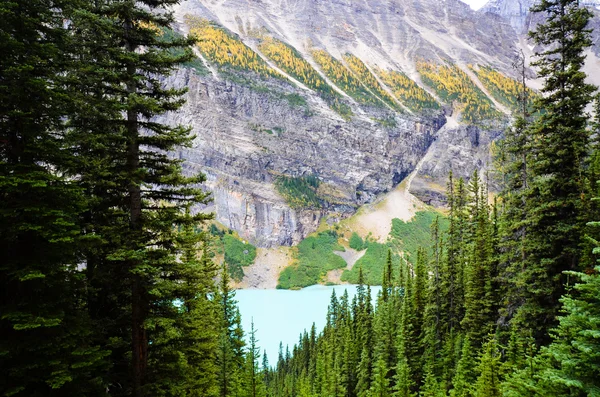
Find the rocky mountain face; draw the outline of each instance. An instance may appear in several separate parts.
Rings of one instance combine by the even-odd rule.
[[[168,84],[189,89],[183,110],[166,116],[163,121],[190,125],[197,136],[192,147],[178,151],[188,173],[205,172],[208,180],[205,186],[213,193],[212,209],[219,221],[259,247],[296,244],[323,221],[334,222],[355,212],[359,206],[392,189],[413,171],[412,193],[432,204],[443,204],[443,191],[449,170],[466,178],[476,169],[485,170],[491,162],[490,145],[506,126],[510,109],[510,94],[497,96],[513,73],[512,64],[520,38],[511,25],[520,21],[503,18],[512,11],[476,12],[457,0],[188,0],[176,7],[177,31],[199,35],[196,63],[173,74]],[[496,0],[498,10],[504,10],[504,0]]]
[[[500,16],[510,24],[518,35],[525,37],[528,31],[534,28],[543,21],[544,16],[539,14],[534,14],[530,12],[531,7],[539,0],[491,0],[478,11],[483,14],[492,14]],[[600,0],[581,0],[580,4],[586,6],[593,12],[595,16],[591,22],[591,28],[594,30],[592,34],[592,39],[594,43],[593,50],[596,56],[600,56]]]
[[[241,84],[208,76],[200,76],[191,69],[182,69],[172,76],[170,83],[176,86],[187,86],[189,91],[186,105],[183,109],[168,117],[169,121],[192,126],[197,136],[192,148],[182,149],[178,156],[186,160],[185,167],[188,172],[204,172],[207,176],[207,186],[213,195],[214,210],[218,220],[258,246],[290,245],[299,241],[307,234],[315,230],[322,218],[329,214],[350,214],[361,204],[390,189],[404,179],[413,169],[426,152],[445,120],[442,115],[428,118],[408,117],[396,117],[394,127],[386,127],[366,117],[356,117],[346,123],[316,100],[308,96],[306,105],[299,106],[284,97],[297,91],[289,84],[270,82],[267,89],[257,90]],[[281,174],[292,176],[317,175],[323,182],[319,187],[321,195],[328,203],[321,208],[291,208],[274,186],[275,179]]]

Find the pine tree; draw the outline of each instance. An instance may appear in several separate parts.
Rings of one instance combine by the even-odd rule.
[[[424,248],[419,248],[417,254],[417,260],[415,266],[415,272],[412,290],[413,291],[412,308],[413,317],[412,324],[412,331],[415,339],[411,343],[414,356],[411,362],[411,370],[413,374],[413,379],[416,385],[422,384],[425,347],[424,342],[427,330],[425,328],[424,323],[427,292],[427,279],[426,266],[428,259]]]
[[[0,363],[3,373],[0,383],[0,394],[17,396],[68,395],[92,395],[103,392],[105,385],[101,375],[108,367],[105,348],[95,344],[93,327],[87,315],[84,275],[80,263],[78,219],[86,204],[81,190],[72,179],[64,175],[65,166],[74,158],[65,145],[65,119],[74,103],[64,90],[64,75],[72,69],[72,48],[63,22],[69,1],[4,1],[0,3],[0,77],[0,208],[0,335]]]
[[[180,290],[180,300],[182,304],[175,323],[180,330],[181,357],[185,357],[185,367],[176,369],[186,377],[183,389],[188,396],[218,396],[217,376],[218,370],[215,360],[215,354],[218,344],[219,322],[219,308],[215,298],[217,292],[214,280],[217,271],[215,265],[210,257],[209,242],[205,232],[195,233],[193,224],[187,224],[180,236],[182,255],[181,259],[182,275],[177,286]],[[198,243],[202,243],[201,257],[198,258]],[[172,344],[167,349],[175,350]],[[166,331],[172,334],[173,328]]]
[[[451,397],[473,397],[473,387],[477,378],[476,367],[476,359],[473,347],[468,336],[466,336],[463,341],[461,356],[458,362],[456,372],[452,381],[453,385],[453,389],[449,392]]]
[[[577,396],[584,395],[593,396],[600,393],[600,331],[600,265],[591,274],[571,272],[568,275],[580,281],[574,285],[572,293],[561,298],[563,315],[559,317],[559,326],[553,333],[553,342],[542,351],[542,368],[538,376],[540,395],[553,396]],[[596,254],[600,252],[600,241],[593,239]],[[592,226],[596,229],[600,226],[600,222],[593,222]]]
[[[411,315],[406,312],[406,306],[408,306],[408,297],[405,295],[403,299],[403,305],[402,316],[398,332],[396,346],[397,363],[395,369],[393,392],[394,397],[410,397],[415,395],[412,391],[415,386],[410,364],[407,355],[407,344],[418,344],[416,338],[411,338],[405,327],[407,327],[410,320],[409,316]],[[413,357],[413,362],[416,362],[416,357]]]
[[[366,396],[371,385],[373,373],[373,353],[374,349],[373,332],[373,311],[370,286],[367,286],[367,290],[364,297],[364,305],[357,320],[358,327],[357,330],[357,339],[360,349],[360,359],[358,367],[357,375],[356,396],[361,397]]]
[[[501,385],[499,379],[500,366],[499,361],[500,361],[495,338],[491,337],[482,347],[482,354],[480,358],[480,363],[478,368],[479,376],[476,382],[473,397],[501,397]]]
[[[440,285],[440,290],[436,292],[439,296],[440,308],[441,306],[439,325],[441,331],[453,334],[459,330],[460,323],[464,315],[464,267],[468,250],[467,240],[468,236],[467,213],[467,194],[462,177],[455,183],[451,172],[449,179],[447,193],[450,207],[448,237],[445,245],[447,255],[441,265],[439,273]],[[444,244],[439,244],[441,250]],[[451,365],[452,369],[455,363]]]
[[[590,46],[590,32],[587,28],[591,13],[576,0],[542,0],[531,11],[544,14],[548,19],[530,34],[535,43],[545,48],[534,64],[539,70],[539,76],[545,79],[542,97],[537,100],[536,108],[542,112],[531,128],[532,140],[531,182],[526,194],[527,236],[525,243],[525,261],[523,270],[517,276],[515,282],[523,287],[523,302],[515,319],[515,326],[532,329],[537,342],[542,344],[548,341],[547,330],[556,323],[557,303],[564,290],[563,271],[579,269],[581,236],[585,222],[585,168],[589,139],[585,109],[590,102],[594,87],[585,83],[586,76],[582,69],[585,59],[585,49]]]
[[[185,208],[191,204],[206,203],[207,195],[193,186],[204,181],[202,176],[187,178],[182,175],[181,162],[167,154],[176,147],[189,145],[192,139],[187,128],[167,126],[156,121],[156,117],[178,109],[183,103],[181,97],[186,90],[165,87],[163,81],[179,64],[190,59],[192,41],[184,38],[164,38],[160,33],[170,28],[173,18],[169,8],[178,2],[169,0],[129,2],[107,0],[100,2],[80,2],[80,7],[71,13],[69,26],[73,43],[78,49],[78,69],[68,76],[68,87],[76,100],[75,115],[69,120],[70,133],[66,140],[78,157],[69,168],[70,174],[79,181],[89,199],[89,210],[84,217],[84,231],[90,244],[85,252],[90,289],[89,299],[93,320],[102,325],[100,339],[111,340],[114,365],[108,376],[111,392],[115,394],[131,394],[136,397],[167,387],[171,390],[187,387],[183,378],[163,378],[155,376],[170,362],[176,366],[183,352],[161,349],[161,343],[149,343],[161,340],[167,335],[168,324],[176,323],[181,314],[172,307],[179,291],[177,287],[184,275],[175,241],[178,226],[186,222]],[[203,221],[207,217],[200,214],[192,216],[193,223]]]
[[[427,290],[423,323],[424,330],[423,335],[424,354],[423,361],[424,373],[430,372],[430,377],[435,377],[440,366],[439,360],[442,349],[442,322],[443,302],[441,276],[441,265],[443,258],[443,243],[440,234],[439,219],[437,216],[431,226],[431,231],[433,244],[432,249],[432,254],[429,273],[431,274],[427,281]]]
[[[388,298],[391,292],[392,284],[392,258],[391,249],[388,249],[387,257],[386,262],[385,268],[383,274],[382,286],[381,295],[383,301],[386,302],[388,301]]]
[[[218,292],[218,296],[220,308],[220,318],[221,322],[217,353],[217,364],[219,368],[218,376],[219,390],[219,396],[223,397],[236,396],[241,392],[241,380],[244,363],[244,356],[243,352],[244,346],[243,333],[239,311],[236,305],[235,296],[235,291],[231,290],[229,286],[230,279],[226,264],[222,265],[220,287]],[[284,367],[286,363],[280,347],[280,357],[278,365]]]
[[[491,274],[490,270],[491,260],[491,232],[489,220],[489,212],[485,195],[485,189],[481,187],[478,173],[475,171],[469,184],[470,195],[471,199],[470,210],[471,216],[469,236],[469,246],[470,254],[464,270],[465,296],[464,300],[465,314],[461,324],[468,336],[471,344],[476,348],[480,347],[484,337],[490,330],[490,325],[493,320],[491,311],[492,303],[488,301],[491,293]]]
[[[426,371],[425,379],[424,384],[419,394],[419,397],[445,397],[446,395],[445,387],[440,383],[435,375],[430,371]]]
[[[261,372],[259,366],[259,362],[260,350],[256,336],[256,330],[254,327],[254,322],[252,318],[249,336],[249,342],[248,349],[246,353],[246,363],[244,385],[244,391],[243,395],[250,397],[262,397],[266,395],[265,385],[261,376]]]
[[[367,396],[372,397],[386,397],[391,396],[388,374],[389,369],[385,361],[384,357],[380,357],[376,360],[373,372],[373,380],[370,388],[368,392]]]

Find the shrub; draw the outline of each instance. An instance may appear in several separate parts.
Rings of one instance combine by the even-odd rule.
[[[292,208],[312,208],[314,209],[323,207],[324,201],[318,197],[317,190],[321,182],[316,176],[291,177],[281,176],[275,180],[275,186],[281,195]]]
[[[230,272],[232,278],[238,282],[242,280],[244,276],[243,267],[253,264],[256,257],[256,248],[251,244],[242,242],[232,234],[223,234],[222,239],[224,250],[224,258]]]
[[[349,241],[349,246],[354,249],[358,251],[360,251],[368,247],[366,245],[365,243],[361,237],[355,232],[353,232]]]
[[[342,251],[345,249],[338,242],[338,234],[334,231],[319,232],[316,236],[310,236],[303,240],[298,246],[297,260],[295,264],[287,268],[280,274],[278,288],[288,289],[295,288],[300,288],[316,284],[325,276],[328,271],[345,267],[346,263],[343,258],[333,253],[333,251]]]

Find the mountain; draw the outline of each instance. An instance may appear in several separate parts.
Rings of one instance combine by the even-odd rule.
[[[197,135],[194,145],[175,154],[184,160],[187,172],[204,171],[208,177],[207,187],[213,194],[213,207],[218,221],[261,248],[296,244],[323,222],[332,224],[355,213],[357,209],[396,187],[403,179],[413,172],[411,192],[428,204],[444,203],[444,186],[450,169],[457,176],[467,177],[476,169],[483,172],[489,168],[492,143],[508,125],[511,108],[515,106],[518,87],[514,80],[513,60],[523,40],[504,15],[488,11],[477,12],[458,0],[186,0],[176,7],[177,31],[198,36],[197,59],[170,77],[170,84],[189,87],[186,106],[176,114],[167,115],[167,121],[190,125]],[[497,0],[498,11],[504,6]]]
[[[507,21],[518,35],[525,37],[528,31],[534,28],[543,21],[543,15],[535,15],[528,10],[538,1],[534,0],[490,0],[478,11],[483,14],[492,14],[500,16]],[[590,9],[594,14],[590,27],[595,30],[592,33],[593,47],[593,51],[596,56],[600,56],[600,0],[583,0],[579,2]]]

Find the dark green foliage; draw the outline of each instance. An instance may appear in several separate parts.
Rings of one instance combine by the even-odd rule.
[[[536,63],[546,84],[533,121],[525,97],[521,98],[522,114],[508,133],[501,150],[504,188],[500,199],[490,206],[484,175],[474,174],[469,181],[449,179],[447,220],[434,212],[419,212],[411,222],[393,221],[391,238],[384,245],[352,234],[349,245],[366,253],[344,277],[359,284],[355,298],[332,296],[323,333],[303,332],[295,348],[282,350],[275,369],[258,365],[259,351],[253,325],[247,348],[229,272],[253,263],[257,250],[214,225],[206,232],[200,224],[211,216],[191,214],[190,207],[207,203],[208,195],[196,188],[205,178],[182,176],[181,162],[167,153],[192,141],[187,128],[162,125],[156,120],[181,106],[183,90],[161,86],[170,72],[183,63],[204,73],[188,47],[193,42],[170,31],[172,16],[167,11],[178,0],[0,1],[0,248],[0,394],[7,396],[104,396],[301,397],[440,396],[580,397],[600,395],[600,276],[598,238],[583,240],[583,234],[596,235],[598,208],[589,198],[599,174],[597,140],[598,116],[592,124],[585,112],[593,93],[581,70],[589,37],[586,25],[591,15],[574,0],[543,0],[533,9],[550,17],[531,36],[545,51]],[[298,246],[298,263],[281,274],[280,287],[295,288],[319,282],[328,270],[346,267],[335,231],[310,236]],[[318,196],[320,180],[310,177],[278,179],[282,194],[302,208],[319,208],[328,204]],[[225,259],[218,289],[209,236],[215,237]],[[303,97],[278,92],[271,96],[305,107]],[[375,309],[366,283],[383,284]],[[256,72],[272,73],[258,60]],[[224,33],[224,38],[237,45],[237,38]],[[223,51],[218,45],[204,50]],[[250,82],[259,91],[267,87]]]
[[[458,360],[456,372],[452,381],[453,385],[453,388],[450,392],[450,396],[455,397],[472,397],[474,394],[474,389],[476,378],[476,369],[477,365],[473,347],[468,336],[464,338],[460,359]]]
[[[417,250],[421,247],[429,245],[430,239],[430,227],[432,223],[440,214],[434,211],[418,211],[411,220],[407,222],[397,219],[392,219],[392,227],[390,235],[397,240],[396,246],[408,255],[409,262],[416,262]],[[447,222],[442,216],[440,219],[440,231],[445,231],[447,227]]]
[[[193,223],[183,226],[177,238],[183,259],[172,269],[172,276],[177,277],[178,283],[164,283],[163,290],[178,297],[175,304],[169,301],[163,302],[160,309],[162,314],[161,318],[153,318],[148,321],[148,325],[155,330],[152,345],[153,354],[149,358],[149,377],[155,381],[146,386],[148,394],[154,396],[168,396],[178,393],[193,396],[217,396],[217,367],[214,356],[217,349],[218,335],[221,325],[219,321],[219,304],[215,297],[217,292],[213,281],[217,272],[217,266],[211,261],[205,234],[195,232]]]
[[[82,3],[86,8],[74,10],[71,17],[74,41],[80,53],[77,66],[68,80],[70,93],[77,101],[74,115],[70,119],[68,141],[78,156],[69,168],[70,174],[77,177],[89,198],[89,212],[83,216],[85,236],[90,245],[86,247],[87,275],[91,287],[89,297],[93,321],[98,325],[99,339],[111,341],[113,367],[106,376],[110,393],[142,396],[146,394],[159,395],[181,392],[190,386],[184,375],[185,352],[172,341],[171,326],[191,314],[173,308],[173,301],[184,300],[182,285],[188,285],[188,277],[194,277],[179,261],[180,250],[175,243],[179,225],[195,224],[209,217],[203,214],[185,215],[188,205],[207,202],[207,195],[195,187],[205,179],[201,176],[187,178],[182,175],[181,162],[167,154],[176,147],[190,145],[192,137],[186,127],[165,125],[154,121],[156,117],[180,107],[185,89],[163,87],[163,81],[178,65],[191,59],[191,40],[181,37],[165,38],[156,33],[170,28],[173,18],[167,9],[175,3],[169,0],[159,1],[124,2],[111,0],[100,3]]]
[[[245,361],[244,352],[244,333],[241,326],[241,318],[235,297],[235,291],[230,289],[228,272],[224,265],[221,274],[220,287],[216,295],[219,303],[219,316],[220,324],[219,328],[218,345],[216,353],[216,363],[218,367],[218,374],[217,378],[220,397],[238,396],[244,390],[242,382]]]
[[[320,208],[324,205],[324,201],[317,195],[317,190],[321,182],[318,178],[314,176],[295,177],[279,176],[275,181],[276,188],[286,201],[292,208],[311,208],[313,209]]]
[[[482,353],[480,360],[478,371],[480,374],[475,385],[473,397],[501,397],[500,372],[500,359],[496,341],[492,336],[483,346]]]
[[[530,171],[529,184],[525,196],[526,224],[527,236],[524,242],[524,268],[512,282],[527,286],[520,297],[523,301],[514,320],[519,327],[533,330],[536,341],[541,344],[548,341],[548,328],[555,324],[559,298],[564,291],[563,285],[566,280],[562,271],[579,269],[581,255],[580,248],[585,217],[586,200],[584,195],[586,182],[584,178],[589,141],[585,108],[591,101],[595,87],[585,83],[585,74],[581,71],[585,58],[585,49],[591,45],[590,31],[585,29],[592,14],[584,7],[580,7],[578,1],[554,0],[543,0],[531,10],[547,15],[548,21],[530,34],[536,44],[546,46],[547,50],[539,54],[534,65],[538,67],[540,77],[545,79],[543,96],[536,101],[536,110],[543,111],[530,128],[529,134],[533,137],[528,167]]]
[[[596,267],[594,272],[590,274],[570,272],[570,276],[577,280],[572,292],[561,299],[563,312],[559,319],[559,327],[553,331],[553,341],[548,347],[543,348],[535,363],[525,367],[516,375],[510,379],[509,388],[512,396],[580,396],[584,395],[595,396],[600,390],[598,382],[600,374],[600,345],[598,336],[600,332],[600,267]],[[594,243],[597,248],[600,244],[594,239]],[[593,222],[596,229],[599,223]]]
[[[260,349],[258,345],[258,340],[256,337],[256,330],[254,327],[254,323],[252,320],[249,336],[249,344],[247,349],[243,380],[243,396],[252,397],[263,397],[267,395],[262,372],[259,365]],[[268,370],[268,365],[266,367]]]
[[[316,236],[310,236],[303,240],[298,246],[297,263],[283,270],[280,275],[279,279],[278,288],[288,289],[293,288],[300,288],[312,285],[318,283],[325,274],[330,270],[344,268],[347,263],[339,256],[332,251],[342,251],[345,249],[338,242],[338,234],[334,231],[319,232]]]
[[[342,275],[341,280],[356,284],[359,279],[359,271],[363,270],[364,276],[364,282],[369,285],[381,285],[383,278],[386,260],[388,255],[389,249],[388,245],[370,241],[365,241],[366,251],[364,255],[357,261],[351,270],[345,270]],[[398,255],[393,255],[393,261],[396,265],[399,261]]]
[[[574,0],[541,1],[534,10],[550,17],[532,36],[546,49],[537,64],[546,82],[543,98],[538,98],[535,121],[529,113],[526,94],[519,98],[522,112],[504,141],[500,151],[504,188],[500,200],[489,198],[485,176],[474,173],[468,182],[451,177],[448,186],[448,220],[434,214],[420,213],[412,222],[393,221],[391,238],[385,245],[351,236],[351,247],[359,248],[363,243],[368,250],[351,272],[344,272],[345,279],[362,284],[358,294],[364,298],[363,281],[383,283],[377,306],[372,313],[358,298],[353,301],[350,325],[339,320],[339,302],[332,300],[327,328],[317,339],[318,348],[313,360],[321,371],[312,391],[313,395],[342,396],[463,396],[482,397],[600,396],[599,321],[599,267],[592,267],[600,252],[596,238],[583,242],[583,232],[596,234],[596,222],[589,223],[590,216],[597,216],[597,206],[587,198],[593,190],[590,178],[598,176],[597,144],[590,145],[590,129],[598,129],[597,124],[590,123],[584,109],[591,99],[592,87],[585,84],[581,70],[584,49],[590,44],[585,27],[590,15]],[[351,351],[355,360],[359,356],[354,389],[338,379],[347,373],[338,363],[344,351]],[[293,385],[295,370],[281,366],[277,372]],[[564,297],[564,281],[577,282]],[[560,301],[563,305],[563,316],[556,318]],[[294,364],[299,350],[287,361]],[[404,259],[391,253],[405,251]]]
[[[201,59],[194,55],[189,61],[182,63],[184,67],[192,69],[197,74],[201,76],[207,76],[210,72],[204,64]],[[157,33],[160,37],[161,41],[168,43],[174,40],[182,40],[184,37],[180,34],[174,31],[173,29],[168,28],[161,31],[162,32]],[[185,50],[182,48],[173,48],[169,50],[169,53],[175,56],[182,56],[185,54]]]
[[[237,281],[241,281],[244,275],[243,268],[241,267],[252,265],[256,257],[256,247],[248,243],[244,243],[232,235],[227,234],[222,237],[224,248],[224,259],[228,266],[229,271],[232,278]]]
[[[431,240],[430,230],[430,226],[437,217],[440,217],[442,232],[447,226],[447,221],[435,211],[419,211],[408,223],[398,219],[392,219],[392,230],[390,234],[391,238],[386,245],[366,239],[363,243],[363,249],[367,249],[366,253],[358,260],[352,270],[346,270],[342,275],[342,281],[347,281],[354,284],[358,283],[358,273],[359,269],[363,270],[365,283],[371,285],[380,285],[383,277],[383,268],[382,264],[385,263],[389,248],[393,250],[393,257],[394,267],[397,267],[399,262],[399,256],[394,252],[403,251],[409,261],[416,262],[418,249],[424,245],[428,245]],[[351,249],[353,244],[358,247],[360,236],[353,234],[350,241]]]
[[[349,243],[350,248],[354,249],[358,251],[361,251],[367,248],[367,245],[359,235],[355,232],[353,232],[350,238]]]
[[[86,200],[81,189],[73,179],[64,176],[64,166],[74,158],[65,142],[65,119],[75,103],[65,90],[64,79],[73,48],[63,24],[64,10],[70,3],[63,1],[33,1],[0,1],[0,115],[0,319],[0,395],[22,396],[67,395],[89,395],[100,393],[105,385],[101,375],[108,367],[106,346],[97,344],[92,337],[94,329],[87,313],[85,274],[81,266],[79,216],[85,208]]]

